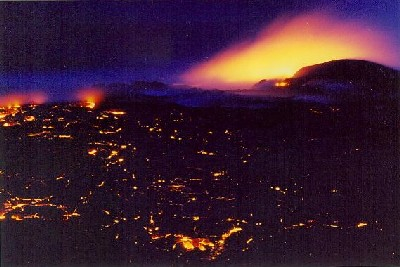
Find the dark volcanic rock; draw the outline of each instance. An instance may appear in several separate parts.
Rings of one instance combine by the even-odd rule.
[[[310,91],[319,93],[323,91],[336,94],[347,93],[359,95],[379,97],[387,97],[392,98],[397,96],[398,92],[400,77],[400,72],[391,68],[372,62],[361,60],[337,60],[302,68],[292,78],[287,80],[291,83],[291,88],[298,88],[299,92]]]
[[[146,81],[135,81],[132,85],[134,89],[140,90],[139,89],[143,90],[150,89],[163,89],[169,86],[161,82],[155,81],[150,82]]]
[[[346,81],[367,81],[374,82],[378,80],[392,81],[398,78],[398,71],[376,63],[362,60],[335,60],[328,62],[314,65],[301,68],[293,77],[299,79],[330,79]]]

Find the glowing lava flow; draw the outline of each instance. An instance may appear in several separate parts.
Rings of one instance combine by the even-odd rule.
[[[309,13],[297,17],[277,20],[263,31],[253,40],[234,45],[219,53],[209,60],[193,67],[181,76],[182,81],[187,84],[204,88],[234,89],[247,87],[263,79],[279,79],[291,77],[296,71],[305,66],[341,59],[363,59],[394,67],[399,67],[400,56],[392,39],[385,33],[368,25],[353,21],[335,18],[327,14],[315,13]]]
[[[150,215],[149,226],[145,227],[152,240],[157,240],[171,238],[175,238],[174,244],[172,248],[176,249],[178,245],[185,251],[190,252],[195,251],[208,252],[209,254],[208,260],[215,260],[224,252],[227,239],[228,239],[234,234],[242,231],[243,229],[238,226],[234,226],[226,232],[222,234],[218,240],[213,240],[207,237],[193,237],[189,236],[179,233],[170,233],[160,234],[160,227],[156,226],[154,220],[153,215]],[[192,221],[197,221],[199,220],[198,216],[194,216]],[[252,241],[248,241],[247,244],[250,242]]]

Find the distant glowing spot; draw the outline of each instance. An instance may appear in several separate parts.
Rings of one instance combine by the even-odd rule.
[[[210,152],[202,150],[201,151],[197,151],[197,154],[206,155],[213,156],[216,154],[214,152]]]
[[[220,171],[218,172],[214,172],[211,174],[215,177],[219,177],[225,175],[225,171]]]
[[[72,139],[72,136],[70,135],[60,134],[62,135],[54,136],[59,138],[62,139]]]
[[[80,214],[75,211],[77,210],[73,211],[72,213],[67,213],[62,216],[67,220],[68,220],[73,217],[78,217],[82,216]]]
[[[85,108],[86,107],[90,109],[94,109],[96,105],[96,102],[94,100],[90,99],[88,99],[85,104]]]
[[[359,228],[360,228],[364,227],[368,225],[368,223],[364,222],[359,222],[356,227]]]
[[[24,119],[25,122],[32,122],[36,120],[35,116],[25,116]]]
[[[24,219],[20,216],[18,215],[13,215],[12,214],[11,219],[17,221],[21,221]]]
[[[78,91],[76,96],[77,96],[78,101],[81,102],[81,106],[90,109],[94,109],[104,98],[104,93],[101,89],[97,88],[86,88],[79,91]]]
[[[96,155],[97,151],[96,149],[90,149],[88,152],[89,155]]]
[[[107,158],[108,159],[110,159],[117,155],[118,155],[118,151],[114,150],[112,150],[110,154]]]
[[[276,82],[275,85],[277,87],[285,87],[289,85],[287,82],[282,81],[280,82]]]
[[[110,110],[112,111],[108,111],[113,115],[125,115],[126,113],[127,112],[116,110]]]
[[[181,76],[182,82],[193,86],[198,86],[203,88],[234,89],[248,88],[263,79],[282,79],[291,77],[302,67],[339,59],[363,59],[394,67],[399,67],[400,57],[396,43],[390,33],[360,22],[337,18],[328,14],[313,12],[294,17],[278,19],[258,34],[255,38],[233,45],[218,53],[210,59],[191,68]],[[278,88],[287,85],[283,83],[277,83]]]

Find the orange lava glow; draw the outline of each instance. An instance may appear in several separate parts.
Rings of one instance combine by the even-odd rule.
[[[28,103],[31,104],[36,104],[38,105],[43,104],[48,100],[48,96],[44,93],[42,92],[34,92],[28,95]]]
[[[308,13],[299,16],[279,19],[265,29],[252,40],[236,44],[217,54],[209,60],[193,67],[181,76],[182,82],[194,86],[205,88],[234,89],[246,88],[263,79],[279,79],[291,77],[302,67],[334,60],[345,59],[363,59],[394,67],[399,67],[400,56],[394,41],[387,33],[364,23],[336,18],[332,15],[320,13]]]
[[[99,104],[104,98],[104,93],[101,89],[97,88],[86,88],[78,91],[77,96],[78,101],[80,101],[84,107],[91,109],[95,108],[95,106]]]
[[[366,222],[359,222],[356,227],[359,228],[361,228],[366,226],[369,224]]]
[[[180,236],[179,234],[177,239],[176,244],[180,244],[186,251],[191,251],[197,249],[201,251],[206,251],[208,246],[209,249],[210,248],[214,248],[215,244],[208,239],[206,238],[193,238],[186,236]]]
[[[19,107],[24,104],[42,104],[46,102],[47,100],[47,96],[45,93],[41,92],[32,92],[27,94],[17,93],[9,94],[0,96],[0,107],[4,107],[9,108]]]
[[[8,94],[10,95],[1,96],[0,99],[0,106],[3,107],[9,107],[7,108],[15,107],[19,107],[25,100],[25,96],[21,94]]]
[[[288,86],[288,83],[283,81],[279,82],[276,82],[275,85],[277,87],[284,87]]]

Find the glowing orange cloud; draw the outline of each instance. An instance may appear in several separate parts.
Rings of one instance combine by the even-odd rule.
[[[85,106],[92,109],[104,99],[104,91],[98,88],[85,88],[78,91],[76,96],[78,100],[78,101],[82,102]]]
[[[19,93],[14,93],[1,96],[0,97],[0,107],[17,107],[24,104],[42,104],[46,102],[48,98],[46,94],[42,92],[33,92],[25,94]]]
[[[368,60],[394,67],[399,66],[400,56],[392,39],[385,33],[360,22],[339,19],[327,14],[315,13],[310,13],[288,19],[279,19],[265,29],[253,40],[234,45],[219,53],[209,60],[192,68],[181,76],[183,82],[190,85],[208,88],[234,89],[247,87],[263,79],[278,79],[291,77],[298,70],[302,67],[339,59],[361,59]]]
[[[48,99],[48,97],[45,93],[41,92],[34,92],[30,94],[29,94],[27,98],[28,99],[28,103],[33,104],[39,104],[37,105],[44,104]]]
[[[22,94],[7,94],[9,95],[0,96],[0,106],[3,107],[13,107],[22,105],[26,100],[26,96]]]

